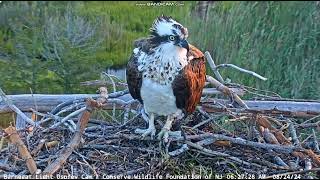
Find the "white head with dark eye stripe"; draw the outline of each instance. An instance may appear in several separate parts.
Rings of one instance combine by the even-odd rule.
[[[155,20],[150,30],[151,30],[151,42],[156,46],[164,45],[169,46],[171,45],[180,48],[184,48],[188,50],[189,48],[187,40],[188,34],[187,28],[183,27],[181,24],[170,17],[164,16],[162,15]]]

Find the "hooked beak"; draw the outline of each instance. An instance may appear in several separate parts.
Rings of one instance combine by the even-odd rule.
[[[177,45],[180,47],[187,49],[188,52],[189,50],[189,46],[188,41],[184,39],[185,40],[181,40]]]

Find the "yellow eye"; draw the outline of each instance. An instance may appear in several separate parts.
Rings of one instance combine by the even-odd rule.
[[[170,37],[169,35],[169,39],[172,41],[176,40],[175,39],[175,37],[171,35]]]

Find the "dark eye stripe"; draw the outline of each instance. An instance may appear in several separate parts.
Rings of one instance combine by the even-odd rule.
[[[167,35],[165,36],[154,36],[152,39],[152,43],[155,44],[160,44],[164,42],[168,42],[172,40],[170,40],[170,36],[173,36],[171,35]],[[177,36],[174,36],[175,39],[173,40],[176,41],[181,37]]]
[[[158,36],[153,36],[151,40],[151,43],[154,45],[158,45],[164,42],[168,42],[169,40],[167,36],[160,36],[156,35]]]

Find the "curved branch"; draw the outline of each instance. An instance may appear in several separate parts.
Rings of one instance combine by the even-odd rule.
[[[268,79],[252,71],[244,69],[232,64],[218,64],[220,65],[216,66],[216,69],[227,67],[231,67],[245,73],[247,73],[256,77],[264,81]]]

